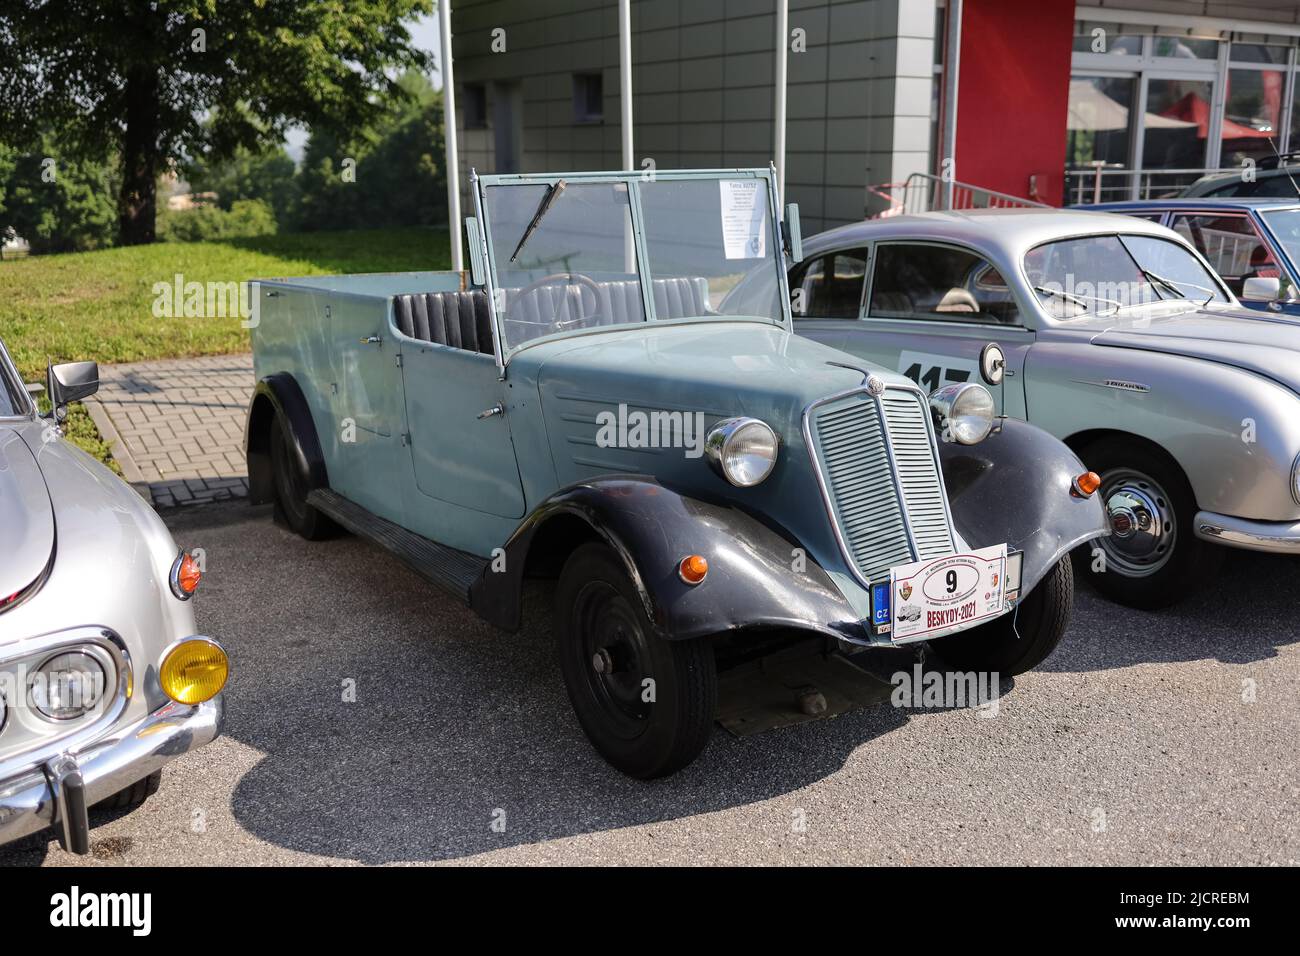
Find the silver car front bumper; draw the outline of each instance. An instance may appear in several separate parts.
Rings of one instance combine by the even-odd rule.
[[[1202,511],[1196,515],[1194,524],[1197,537],[1228,546],[1270,553],[1300,554],[1300,521],[1290,522],[1262,522],[1221,515]]]
[[[195,707],[171,702],[131,726],[108,731],[102,738],[80,748],[76,754],[60,754],[42,766],[0,782],[0,845],[57,824],[62,845],[71,852],[89,852],[87,808],[144,778],[182,754],[206,745],[219,735],[225,714],[221,695]]]

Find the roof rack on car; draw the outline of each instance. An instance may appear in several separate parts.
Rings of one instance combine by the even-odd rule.
[[[1300,165],[1300,152],[1296,151],[1289,151],[1261,159],[1257,163],[1257,169],[1277,169],[1284,162],[1290,165]]]

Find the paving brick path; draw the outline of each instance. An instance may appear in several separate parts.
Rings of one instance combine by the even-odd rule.
[[[109,443],[126,479],[159,508],[216,501],[248,495],[248,480],[242,445],[246,411],[254,383],[251,354],[101,366],[100,392],[87,405],[101,434]]]

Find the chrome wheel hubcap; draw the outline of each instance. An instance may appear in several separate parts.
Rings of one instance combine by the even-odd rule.
[[[1177,530],[1172,502],[1163,488],[1147,475],[1130,469],[1118,469],[1102,475],[1102,497],[1110,516],[1112,534],[1099,541],[1107,560],[1107,569],[1132,577],[1148,576],[1163,568],[1173,554]]]

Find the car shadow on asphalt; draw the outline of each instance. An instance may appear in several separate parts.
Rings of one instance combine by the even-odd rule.
[[[230,801],[237,822],[259,839],[296,851],[372,864],[456,859],[515,846],[705,814],[798,790],[837,772],[856,748],[907,723],[907,711],[881,706],[739,739],[718,728],[707,750],[689,768],[666,780],[643,782],[625,777],[604,763],[587,741],[574,718],[552,655],[546,609],[529,608],[524,629],[514,635],[495,630],[374,547],[351,536],[324,542],[306,542],[271,524],[268,509],[232,503],[167,516],[179,543],[204,548],[208,569],[196,607],[200,629],[224,641],[232,660],[224,735],[265,755],[236,784]]]
[[[1245,664],[1277,657],[1278,648],[1300,642],[1300,557],[1272,555],[1228,549],[1222,570],[1211,585],[1174,606],[1156,611],[1135,610],[1110,602],[1076,574],[1076,600],[1070,629],[1056,653],[1038,668],[1050,672],[1077,672],[1109,669],[1148,663],[1212,660],[1230,664]]]

